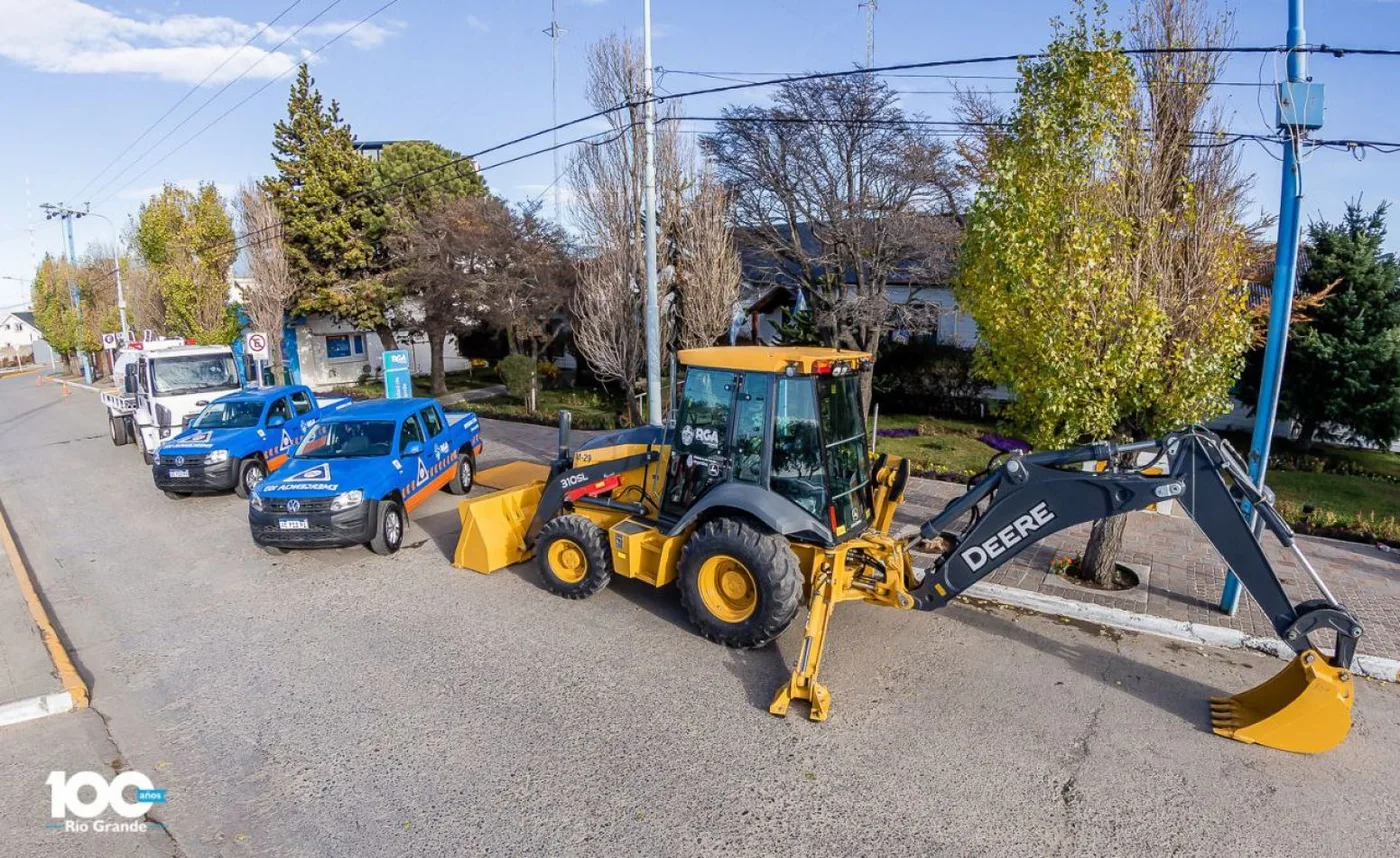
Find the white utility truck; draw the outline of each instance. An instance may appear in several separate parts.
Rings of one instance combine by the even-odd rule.
[[[168,439],[180,433],[188,420],[194,419],[211,400],[242,388],[236,360],[229,346],[196,346],[179,339],[163,339],[134,343],[121,349],[115,357],[113,375],[116,388],[101,393],[100,398],[108,410],[110,435],[114,444],[120,446],[135,441],[148,465],[153,454]]]

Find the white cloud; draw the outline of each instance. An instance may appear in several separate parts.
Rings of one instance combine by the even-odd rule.
[[[490,26],[480,18],[473,14],[466,15],[466,23],[473,29],[482,32],[490,32]]]
[[[0,0],[0,56],[42,72],[72,74],[139,74],[182,83],[197,83],[223,62],[238,54],[209,79],[208,84],[222,84],[244,73],[251,79],[269,79],[284,73],[313,47],[350,26],[351,21],[330,21],[314,23],[276,52],[272,48],[295,31],[295,25],[271,27],[259,37],[258,44],[239,49],[263,25],[227,17],[184,14],[136,17],[115,13],[78,0]],[[345,42],[362,49],[374,48],[394,33],[395,27],[366,22],[345,37]]]

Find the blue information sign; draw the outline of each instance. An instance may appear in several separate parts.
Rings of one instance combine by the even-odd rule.
[[[384,378],[386,395],[387,399],[411,398],[413,396],[408,353],[402,349],[383,352]]]

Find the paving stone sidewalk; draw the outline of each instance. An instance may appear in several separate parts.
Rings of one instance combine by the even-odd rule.
[[[1049,573],[1048,566],[1056,555],[1081,553],[1088,539],[1089,525],[1078,525],[1044,539],[984,580],[993,583],[1173,619],[1230,628],[1263,637],[1277,636],[1270,623],[1245,591],[1234,618],[1218,612],[1217,606],[1227,567],[1191,519],[1178,507],[1171,516],[1150,512],[1131,512],[1120,561],[1149,567],[1148,577],[1132,590],[1113,593],[1086,588]],[[1367,631],[1357,647],[1360,653],[1400,659],[1400,554],[1385,553],[1374,546],[1301,536],[1300,546],[1336,597],[1360,618]],[[945,504],[965,492],[963,484],[913,478],[896,523],[914,527],[941,511]],[[1288,594],[1297,601],[1319,597],[1304,568],[1270,535],[1264,537],[1264,547]]]

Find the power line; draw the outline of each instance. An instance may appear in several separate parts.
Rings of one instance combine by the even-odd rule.
[[[228,56],[182,96],[133,140],[70,198],[75,200],[162,122],[232,60],[239,55],[270,28],[300,4],[303,0],[294,1],[275,17],[266,23],[236,50]],[[256,63],[244,72],[244,76],[255,67]]]
[[[690,90],[653,98],[659,102],[676,99],[770,86],[780,84],[918,69],[962,66],[1045,58],[1045,53],[989,56],[899,64],[868,69],[860,68],[828,72],[816,72],[763,81],[752,81],[723,86]],[[415,179],[557,131],[643,104],[643,99],[626,102],[538,130],[385,183],[351,194],[346,201],[396,185],[403,185]],[[1279,47],[1225,47],[1126,49],[1121,53],[1139,55],[1218,53],[1266,54],[1277,52]],[[1221,146],[1247,140],[1273,141],[1273,136],[1241,134],[1231,134],[1227,142],[1215,141],[1193,145],[1199,147]],[[1308,52],[1327,52],[1336,56],[1373,50],[1320,46],[1299,49]],[[492,168],[574,144],[579,141],[569,141],[496,164]],[[680,117],[678,121],[717,121],[711,117]],[[967,127],[970,123],[947,121],[949,127]],[[1379,51],[1399,55],[1400,51]],[[915,120],[930,123],[939,122],[934,120]],[[234,238],[240,242],[246,235]]]
[[[228,82],[174,126],[166,131],[162,136],[116,174],[103,183],[93,194],[94,197],[110,186],[129,170],[140,162],[215,100],[264,61],[267,57],[272,55],[312,24],[344,0],[332,0],[328,4],[281,41],[236,77]],[[99,202],[103,202],[126,188],[164,161],[190,141],[191,137],[163,155],[125,185],[105,197]],[[287,74],[291,67],[271,79],[254,93],[262,92],[269,85]],[[322,47],[303,58],[303,62],[308,60],[327,45]],[[349,27],[351,31],[377,12]],[[195,138],[210,126],[206,126],[194,135]],[[234,110],[248,100],[245,99],[234,106]],[[222,120],[232,109],[218,118]],[[334,42],[339,36],[327,43]],[[398,0],[391,0],[390,5]]]

